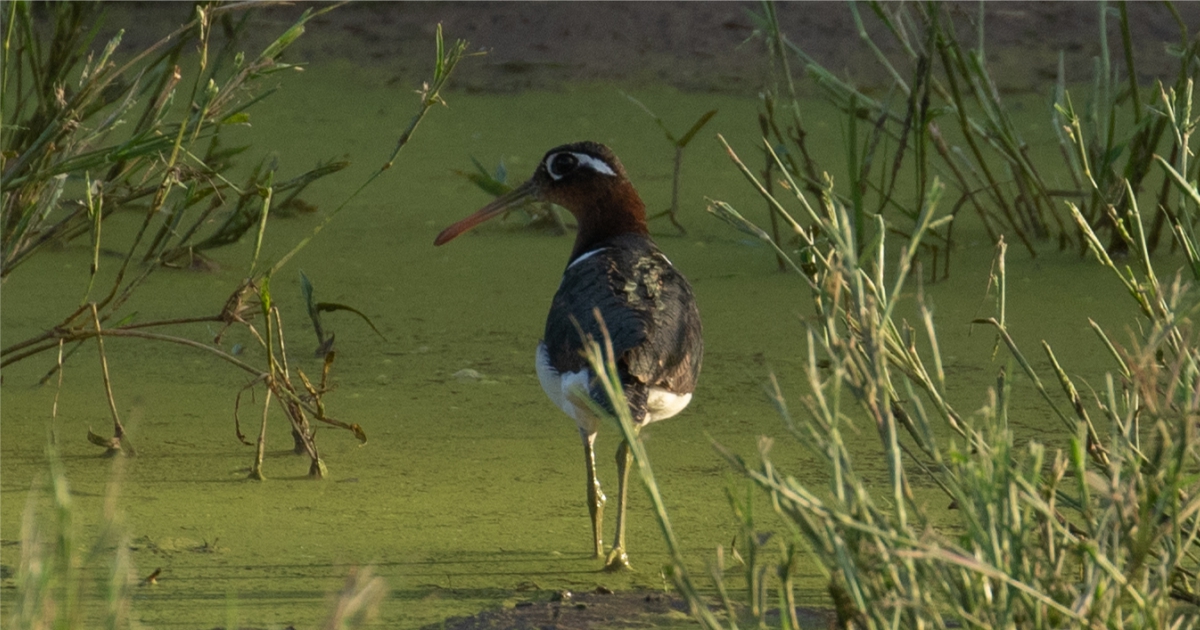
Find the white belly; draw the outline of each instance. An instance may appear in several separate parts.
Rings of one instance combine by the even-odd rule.
[[[585,403],[573,400],[572,392],[586,392],[592,376],[590,369],[586,368],[576,372],[560,373],[552,366],[544,343],[539,342],[536,355],[536,369],[541,386],[546,394],[560,409],[574,420],[581,431],[586,434],[594,434],[598,429],[598,420]],[[677,394],[658,388],[650,388],[647,401],[647,415],[642,423],[646,424],[675,416],[691,402],[692,394]]]

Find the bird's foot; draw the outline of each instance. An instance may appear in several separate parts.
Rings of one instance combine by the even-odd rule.
[[[604,570],[609,572],[632,571],[633,569],[629,562],[627,554],[623,548],[615,547],[608,555]]]

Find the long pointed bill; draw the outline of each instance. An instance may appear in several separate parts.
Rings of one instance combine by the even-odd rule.
[[[439,246],[444,244],[484,222],[524,202],[537,197],[537,188],[532,180],[521,185],[482,208],[473,214],[457,222],[443,230],[435,239],[434,246]]]

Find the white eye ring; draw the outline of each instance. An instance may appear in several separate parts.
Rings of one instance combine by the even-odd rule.
[[[575,152],[568,152],[578,160],[578,167],[587,167],[595,172],[610,176],[616,176],[615,172],[607,163],[588,154]],[[556,173],[553,167],[553,160],[562,153],[555,153],[545,158],[544,165],[548,173],[556,181],[560,180],[566,173]]]

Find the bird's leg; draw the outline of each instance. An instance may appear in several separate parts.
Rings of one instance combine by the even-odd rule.
[[[632,455],[630,447],[627,441],[622,441],[616,455],[619,482],[616,529],[614,544],[606,560],[606,570],[612,571],[632,568],[629,563],[625,548],[626,500],[627,502],[629,469],[632,462]]]
[[[594,545],[594,557],[598,558],[603,556],[602,530],[603,510],[606,499],[601,489],[600,483],[597,477],[594,452],[594,444],[596,433],[589,433],[581,429],[580,433],[583,440],[587,475],[587,488],[588,506],[592,522]]]

